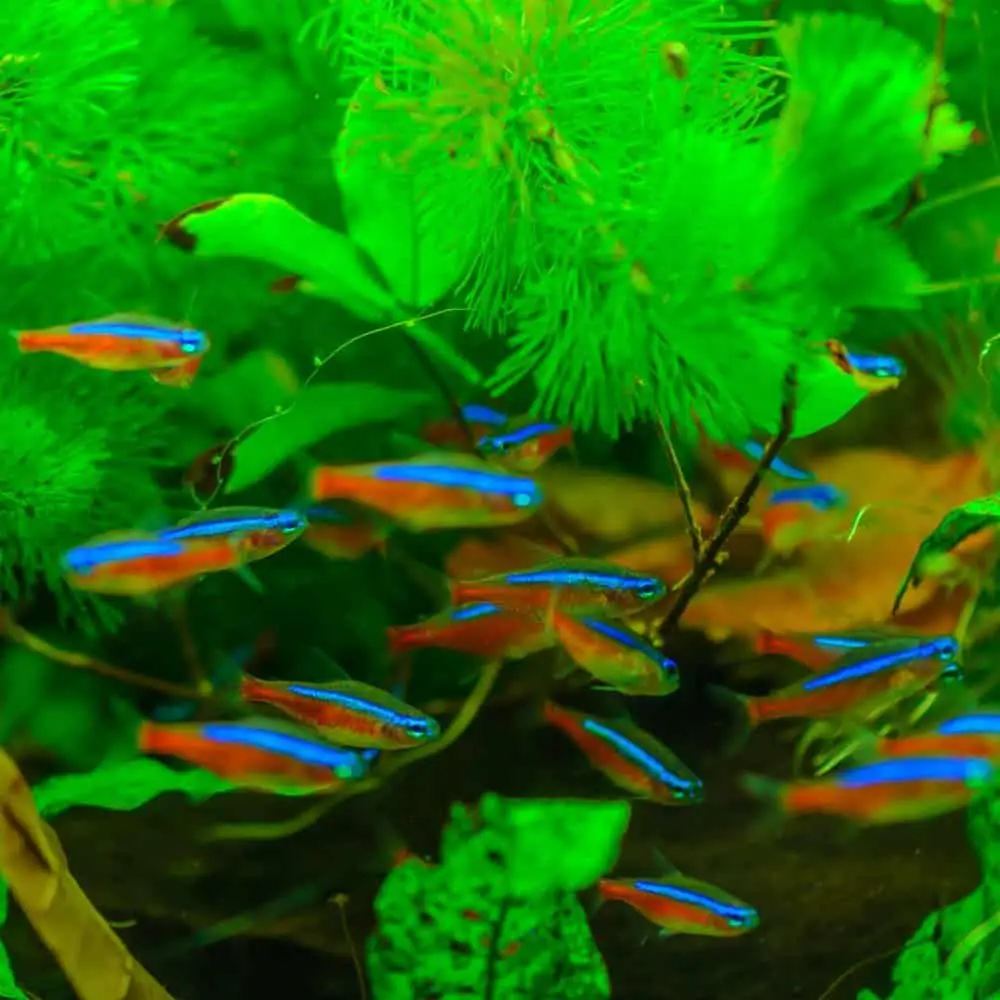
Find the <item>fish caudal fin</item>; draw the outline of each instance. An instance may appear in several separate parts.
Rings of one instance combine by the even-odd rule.
[[[758,834],[765,834],[774,830],[785,819],[787,812],[785,803],[787,784],[761,775],[746,773],[739,778],[740,787],[751,797],[765,803],[767,807],[755,825],[755,829]]]
[[[725,713],[730,725],[729,731],[723,745],[724,752],[734,753],[743,747],[759,720],[756,712],[754,699],[718,685],[709,685],[706,690],[710,699]]]

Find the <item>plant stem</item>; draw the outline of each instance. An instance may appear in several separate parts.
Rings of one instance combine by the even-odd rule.
[[[256,824],[219,824],[209,830],[204,840],[276,840],[301,832],[311,826],[345,799],[380,787],[386,778],[412,763],[440,752],[456,741],[465,731],[483,706],[502,668],[503,660],[495,660],[484,665],[476,684],[463,703],[460,709],[440,739],[423,747],[382,758],[381,767],[375,767],[369,777],[342,786],[326,798],[290,820],[276,823]]]
[[[688,533],[692,546],[695,562],[701,557],[705,543],[701,530],[694,514],[692,494],[674,445],[669,429],[661,417],[656,422],[658,432],[670,465],[675,485],[679,495],[684,513]]]
[[[490,949],[487,958],[486,970],[483,991],[483,1000],[494,1000],[496,981],[496,969],[501,939],[510,907],[510,899],[505,895],[502,900],[496,924],[490,942]]]
[[[48,659],[76,669],[82,669],[135,686],[142,687],[173,697],[188,700],[199,700],[205,696],[202,691],[147,676],[110,664],[86,654],[59,649],[17,624],[8,610],[0,610],[0,634]]]
[[[948,21],[953,9],[953,0],[938,0],[940,5],[934,51],[929,103],[923,130],[923,144],[925,153],[929,151],[934,121],[938,107],[944,103],[944,98],[939,99],[939,91],[943,85],[945,66],[945,55]],[[901,226],[918,206],[926,199],[923,173],[914,178],[911,184],[906,202],[899,214],[892,224],[895,229]]]
[[[798,386],[797,367],[793,365],[785,375],[778,432],[766,447],[756,468],[740,493],[728,507],[711,537],[706,544],[692,571],[685,579],[674,603],[664,622],[662,632],[669,632],[677,626],[683,614],[702,585],[718,564],[724,546],[733,532],[749,511],[749,506],[771,464],[789,438],[793,430]]]

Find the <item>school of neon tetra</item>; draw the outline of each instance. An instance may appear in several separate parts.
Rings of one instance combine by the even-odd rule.
[[[423,431],[432,451],[408,459],[313,469],[307,485],[308,500],[282,509],[233,506],[200,510],[159,528],[129,528],[81,542],[64,555],[66,577],[72,586],[98,594],[148,599],[194,585],[208,573],[234,572],[253,582],[249,564],[275,555],[298,540],[332,559],[358,559],[381,552],[395,529],[415,533],[462,529],[509,529],[534,519],[546,506],[545,490],[532,475],[573,441],[569,428],[527,418],[513,419],[487,406],[467,406],[461,420],[439,421]],[[422,648],[450,649],[489,660],[513,660],[552,649],[596,686],[627,697],[668,697],[679,685],[678,665],[643,636],[629,620],[669,596],[670,585],[655,575],[598,559],[526,543],[522,563],[447,581],[448,606],[421,621],[388,628],[388,652],[399,660]],[[323,683],[269,680],[244,672],[229,686],[240,717],[230,721],[144,721],[137,734],[137,751],[181,759],[250,789],[281,794],[327,794],[369,774],[380,755],[425,745],[442,737],[438,721],[399,695],[345,676]],[[784,814],[826,813],[867,825],[917,820],[964,807],[991,780],[1000,756],[1000,714],[976,709],[898,736],[877,733],[859,742],[860,759],[824,777],[783,783],[748,774],[745,788]],[[864,728],[913,698],[962,683],[961,652],[953,637],[909,635],[879,629],[846,635],[761,635],[756,652],[796,659],[807,675],[770,695],[751,697],[720,691],[741,732],[777,719],[831,720]],[[540,719],[561,732],[620,793],[666,807],[696,807],[707,794],[702,781],[668,746],[633,723],[626,712],[603,718],[545,700]],[[145,370],[166,386],[190,385],[209,347],[208,336],[175,324],[125,316],[18,334],[21,351],[58,353],[94,367],[125,371]],[[632,907],[665,934],[741,935],[759,926],[757,910],[721,889],[664,865],[647,878],[603,878],[595,888],[600,901],[618,900]],[[807,543],[828,511],[841,511],[847,498],[803,469],[776,461],[764,495],[763,539],[779,556]],[[871,359],[830,342],[832,362],[874,393],[897,384],[903,369],[891,359]],[[763,447],[750,440],[737,449],[714,448],[719,462],[755,461]]]

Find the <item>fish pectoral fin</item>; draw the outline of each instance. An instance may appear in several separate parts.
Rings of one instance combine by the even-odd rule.
[[[176,366],[154,369],[150,371],[151,378],[160,385],[178,388],[186,388],[190,386],[196,376],[202,362],[202,357],[200,356]]]
[[[262,583],[259,579],[246,564],[237,566],[234,570],[234,573],[253,591],[258,594],[263,594],[266,592]]]
[[[680,874],[679,870],[675,864],[671,861],[659,847],[653,847],[653,855],[660,878],[661,877],[675,876]]]

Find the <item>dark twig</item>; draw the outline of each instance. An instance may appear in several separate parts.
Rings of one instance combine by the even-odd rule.
[[[408,330],[404,330],[404,337],[415,357],[427,376],[432,381],[447,404],[454,418],[473,453],[481,457],[481,453],[473,431],[460,405],[440,372],[423,347]]]
[[[923,143],[926,151],[931,141],[934,121],[938,108],[946,102],[946,98],[939,93],[944,77],[948,22],[953,10],[953,0],[939,0],[940,5],[934,49],[930,99],[923,129]],[[892,224],[897,229],[926,198],[923,173],[913,179],[909,189],[907,199],[901,211]]]
[[[670,465],[673,479],[681,501],[688,532],[696,562],[701,557],[705,544],[701,529],[694,515],[692,492],[687,481],[668,427],[661,417],[656,422],[659,435]]]
[[[496,924],[490,942],[490,948],[487,958],[486,972],[483,993],[484,1000],[494,1000],[496,993],[497,959],[499,955],[500,943],[510,908],[510,899],[504,895]]]
[[[706,544],[691,573],[687,576],[663,625],[662,632],[668,632],[675,628],[689,604],[707,578],[718,565],[724,546],[736,528],[749,511],[750,504],[771,464],[789,438],[793,429],[798,385],[797,367],[793,365],[785,375],[779,427],[777,434],[767,445],[755,470],[738,496],[731,502],[711,537]]]

